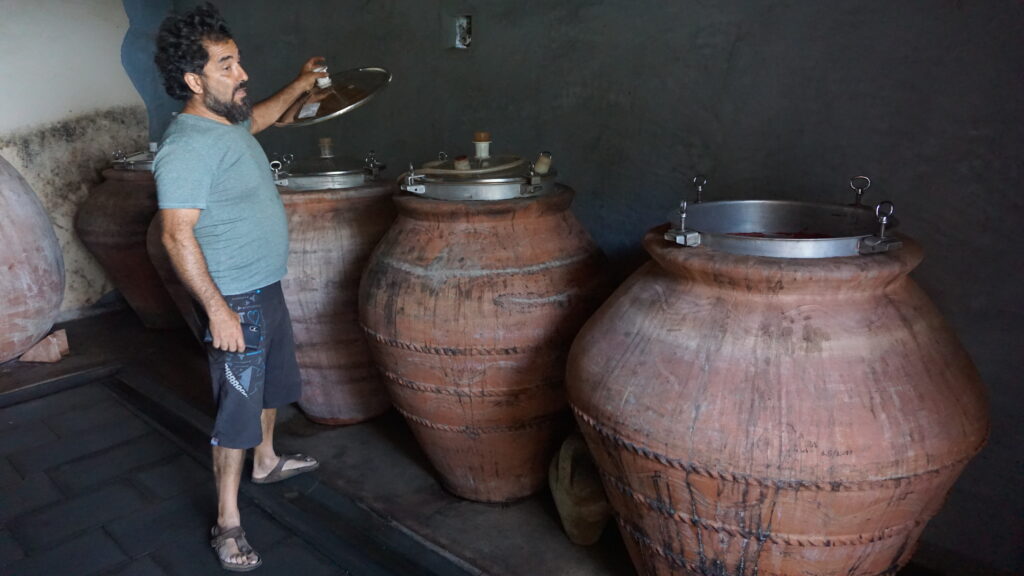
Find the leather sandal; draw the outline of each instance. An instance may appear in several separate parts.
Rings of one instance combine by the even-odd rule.
[[[236,546],[239,554],[247,557],[254,553],[253,548],[248,544],[241,526],[237,526],[221,531],[219,526],[214,526],[211,530],[211,546],[214,550],[220,563],[222,568],[227,571],[238,572],[248,572],[254,570],[262,565],[262,559],[257,553],[255,563],[233,563],[229,561],[221,555],[221,547],[229,540],[234,540]]]
[[[278,482],[300,474],[313,471],[319,468],[319,462],[314,458],[300,454],[294,454],[284,455],[280,456],[279,461],[272,471],[265,476],[260,478],[252,477],[251,481],[256,484],[268,484]],[[288,469],[283,469],[287,462],[302,462],[309,465]]]

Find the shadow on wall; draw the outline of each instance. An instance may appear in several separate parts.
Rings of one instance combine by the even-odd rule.
[[[171,0],[123,0],[124,8],[129,20],[129,27],[122,44],[121,53],[122,65],[147,107],[149,119],[149,140],[158,142],[176,111],[180,110],[180,104],[166,94],[154,63],[155,47],[155,39],[162,20],[171,13],[173,6]]]

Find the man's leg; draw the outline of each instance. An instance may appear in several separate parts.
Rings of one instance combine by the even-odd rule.
[[[279,462],[280,458],[275,451],[273,441],[273,435],[277,409],[263,409],[261,416],[261,423],[263,436],[260,444],[254,448],[253,469],[252,477],[256,479],[264,478],[273,471]],[[281,467],[282,472],[294,469],[308,468],[312,465],[308,460],[300,459],[287,459]]]
[[[263,299],[264,338],[268,339],[267,348],[265,386],[263,392],[263,408],[261,415],[262,439],[254,450],[252,480],[258,483],[262,481],[275,481],[315,469],[319,466],[315,459],[300,455],[291,455],[283,459],[275,452],[273,437],[277,408],[299,400],[301,392],[301,377],[296,359],[294,337],[286,303],[280,283],[276,283],[261,290]]]
[[[245,453],[243,449],[234,449],[215,446],[212,448],[214,471],[218,496],[218,530],[222,533],[230,528],[241,526],[240,515],[238,505],[238,494]],[[254,563],[258,560],[258,556],[253,552],[248,555],[243,554],[239,551],[236,541],[228,539],[217,551],[221,559],[229,564],[246,565]]]
[[[254,453],[253,478],[259,478],[264,477],[272,471],[277,466],[279,458],[275,452],[273,444],[273,435],[277,409],[263,409],[261,413],[262,440],[260,444],[254,448]]]

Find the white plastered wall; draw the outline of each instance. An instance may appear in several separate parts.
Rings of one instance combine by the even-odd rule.
[[[49,212],[64,254],[67,285],[61,318],[76,317],[113,287],[101,269],[77,238],[73,228],[74,215],[91,188],[100,181],[100,172],[116,149],[134,150],[146,147],[147,125],[144,103],[122,67],[121,48],[129,23],[121,0],[0,0],[0,154],[22,173]]]

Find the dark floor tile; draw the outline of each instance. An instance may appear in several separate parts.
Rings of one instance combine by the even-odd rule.
[[[48,417],[77,410],[81,410],[98,403],[109,400],[114,397],[102,384],[97,383],[77,387],[47,396],[0,409],[0,431],[26,423]]]
[[[115,479],[145,465],[154,463],[180,453],[178,446],[160,434],[152,433],[129,441],[111,448],[56,467],[50,472],[50,476],[58,486],[68,494],[77,495]]]
[[[124,550],[132,557],[142,556],[161,548],[168,547],[174,548],[177,541],[195,534],[206,534],[216,517],[217,503],[215,491],[211,489],[199,489],[188,492],[179,496],[139,510],[130,515],[118,518],[106,524],[105,528],[119,545]]]
[[[92,530],[46,552],[16,561],[4,569],[4,574],[10,576],[91,576],[103,573],[128,560],[114,542],[101,530]]]
[[[50,469],[55,466],[73,461],[86,455],[106,449],[152,431],[152,428],[134,416],[124,421],[94,429],[80,435],[62,439],[47,445],[45,450],[34,449],[24,450],[10,456],[10,461],[22,475]]]
[[[19,484],[0,491],[0,525],[7,523],[10,519],[36,509],[58,501],[63,497],[61,493],[48,477],[40,472],[26,476]]]
[[[177,542],[173,546],[155,551],[150,556],[163,570],[169,576],[222,576],[226,573],[221,567],[210,545],[208,531],[200,533],[189,534]],[[271,575],[263,573],[261,568],[256,574]]]
[[[300,574],[304,576],[336,576],[348,573],[334,564],[327,558],[296,537],[291,537],[281,543],[266,550],[262,553],[263,565],[260,569],[264,574]],[[382,576],[387,573],[381,572]]]
[[[256,505],[252,505],[241,509],[242,524],[246,532],[247,538],[252,546],[259,551],[275,544],[289,537],[292,533],[260,507]]]
[[[11,454],[26,449],[39,447],[57,440],[57,436],[42,422],[29,422],[23,425],[11,427],[0,433],[0,455]]]
[[[21,483],[22,477],[15,469],[7,457],[0,457],[0,490],[6,489]]]
[[[166,576],[166,574],[156,563],[153,559],[147,556],[133,561],[124,566],[119,567],[109,572],[104,573],[104,576]]]
[[[938,572],[934,571],[912,563],[898,572],[898,576],[943,576]]]
[[[140,490],[122,481],[72,499],[60,502],[29,514],[23,515],[10,521],[6,526],[13,536],[32,554],[56,544],[78,532],[100,526],[116,518],[132,514],[145,506],[145,498]]]
[[[77,436],[87,432],[92,429],[118,423],[122,423],[136,417],[126,408],[112,397],[89,407],[43,418],[48,427],[61,437],[68,437]]]
[[[24,557],[24,552],[19,544],[13,538],[8,531],[4,529],[0,529],[0,574],[4,573],[3,567],[11,563]]]
[[[155,495],[163,499],[171,498],[201,484],[208,484],[213,491],[214,484],[213,473],[188,455],[183,454],[167,462],[136,472],[133,476],[137,483],[143,486]]]

